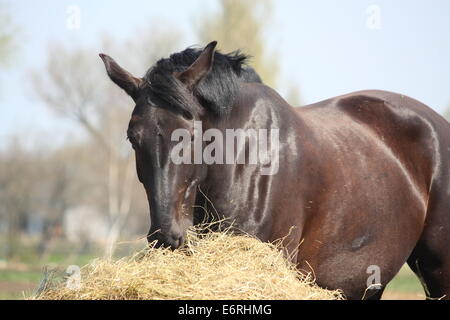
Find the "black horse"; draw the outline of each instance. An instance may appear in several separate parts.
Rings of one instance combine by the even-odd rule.
[[[188,227],[202,219],[202,211],[193,209],[208,201],[220,215],[233,221],[235,226],[267,242],[282,238],[284,245],[301,272],[313,272],[319,285],[331,289],[341,289],[349,299],[380,298],[384,288],[406,261],[421,279],[428,297],[450,299],[450,149],[450,124],[424,104],[402,95],[383,91],[363,91],[345,95],[300,108],[293,108],[272,89],[262,84],[254,71],[245,66],[245,56],[240,54],[223,55],[215,51],[216,42],[212,42],[202,50],[188,49],[157,62],[143,78],[136,78],[123,69],[111,57],[101,54],[110,78],[133,98],[136,104],[129,124],[128,137],[135,151],[138,177],[145,187],[150,207],[151,225],[148,239],[176,249],[182,244]],[[244,153],[245,163],[175,163],[172,157],[174,149],[180,146],[171,136],[178,128],[195,136],[196,125],[201,122],[203,132],[212,129],[224,134],[231,129],[278,131],[278,139],[269,143],[271,152],[276,149],[275,170],[270,174],[264,173],[268,163],[248,164],[251,140],[232,149],[238,153]],[[213,141],[204,138],[200,147],[206,149]],[[194,139],[187,144],[191,153],[196,148]]]

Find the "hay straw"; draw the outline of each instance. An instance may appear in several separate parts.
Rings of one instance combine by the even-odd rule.
[[[48,287],[34,299],[118,299],[123,300],[134,299],[215,299],[262,300],[273,299],[320,300],[343,299],[340,292],[321,289],[313,283],[311,277],[299,274],[294,265],[285,258],[278,245],[265,243],[246,235],[233,235],[228,232],[216,232],[201,236],[194,232],[189,232],[185,247],[175,250],[149,248],[132,256],[113,261],[97,259],[81,269],[81,286],[77,289],[70,289],[63,283]]]

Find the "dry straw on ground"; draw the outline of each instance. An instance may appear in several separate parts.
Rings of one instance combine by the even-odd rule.
[[[77,289],[70,289],[64,283],[45,289],[36,299],[43,299],[240,299],[297,299],[302,300],[343,299],[339,291],[330,291],[318,288],[309,277],[301,276],[296,270],[294,265],[287,260],[276,245],[265,243],[248,236],[238,236],[227,233],[213,233],[200,237],[195,232],[189,232],[186,247],[174,251],[151,248],[133,256],[114,261],[96,260],[81,269],[81,286]]]

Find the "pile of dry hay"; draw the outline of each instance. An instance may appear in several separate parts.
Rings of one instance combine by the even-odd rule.
[[[188,235],[187,243],[184,248],[173,251],[162,249],[150,248],[133,256],[114,261],[102,260],[95,260],[81,269],[81,286],[77,289],[71,289],[63,283],[48,287],[35,299],[200,299],[262,299],[294,299],[303,300],[342,299],[340,292],[324,290],[315,285],[310,277],[301,276],[296,270],[294,265],[286,259],[277,245],[265,243],[248,236],[238,236],[227,233],[214,233],[200,237],[191,231]]]

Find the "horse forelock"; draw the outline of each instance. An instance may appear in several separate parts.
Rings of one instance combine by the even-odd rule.
[[[239,81],[254,82],[261,82],[260,78],[254,70],[246,65],[247,56],[238,51],[228,54],[223,54],[219,52],[215,52],[213,65],[207,76],[199,82],[192,95],[174,75],[174,72],[180,72],[185,71],[199,56],[202,50],[189,48],[184,51],[172,54],[169,58],[159,60],[153,67],[149,69],[144,78],[151,99],[158,100],[173,107],[195,114],[201,112],[202,107],[216,115],[220,116],[230,113],[235,100]],[[193,94],[198,100],[193,99]]]

